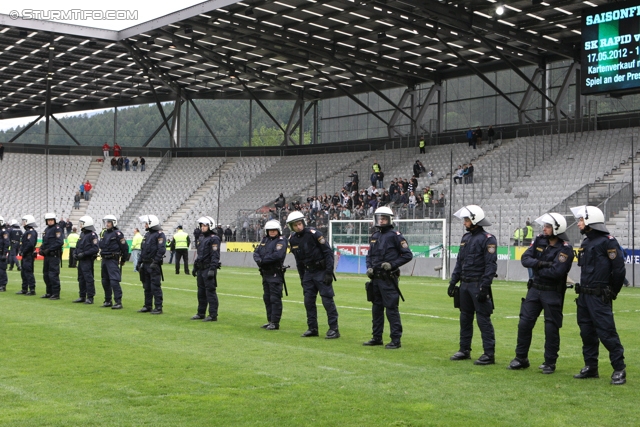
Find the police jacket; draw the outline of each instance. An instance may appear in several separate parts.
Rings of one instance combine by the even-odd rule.
[[[33,228],[29,227],[25,227],[25,231],[22,236],[22,240],[21,244],[20,253],[23,256],[28,256],[32,255],[35,250],[37,242],[37,238],[38,234]]]
[[[80,237],[79,241],[77,242],[75,254],[78,255],[78,259],[85,260],[94,259],[97,255],[99,250],[98,239],[98,235],[93,231],[85,231],[83,230]]]
[[[592,230],[586,233],[586,237],[582,242],[581,247],[578,251],[578,264],[581,268],[581,276],[580,283],[581,287],[593,288],[610,286],[617,293],[622,286],[626,273],[623,254],[617,241],[614,237],[606,233],[596,230]]]
[[[289,243],[291,250],[295,257],[298,271],[302,278],[306,269],[313,271],[322,270],[329,274],[333,274],[334,260],[333,252],[322,233],[316,229],[305,227],[300,233],[292,232],[289,238]]]
[[[10,234],[10,240],[12,244],[12,245],[17,243],[19,244],[21,240],[23,234],[18,225],[15,225],[11,227]]]
[[[567,275],[571,268],[574,256],[573,247],[568,243],[559,238],[554,245],[551,245],[548,238],[541,233],[535,238],[533,242],[523,254],[521,258],[521,262],[524,267],[533,269],[534,275],[533,279],[536,284],[552,286],[562,286],[562,291],[566,282]],[[539,263],[542,262],[551,262],[553,266],[549,267],[539,268]]]
[[[99,242],[100,254],[103,259],[122,258],[126,261],[128,254],[128,245],[122,232],[116,228],[112,228],[110,229],[106,229]]]
[[[9,251],[10,247],[10,239],[9,237],[10,233],[8,229],[4,227],[0,228],[0,257],[5,257],[6,253]]]
[[[149,229],[145,235],[142,241],[140,258],[142,262],[147,263],[156,262],[157,264],[161,264],[166,252],[166,246],[165,248],[166,241],[164,233],[162,231]]]
[[[497,270],[497,243],[495,237],[491,234],[487,233],[482,227],[476,226],[473,230],[464,234],[461,241],[460,248],[457,260],[450,283],[455,285],[458,281],[473,282],[479,282],[481,287],[486,287],[490,286]]]
[[[269,236],[264,237],[260,243],[255,249],[253,255],[253,259],[262,270],[269,271],[280,270],[286,256],[287,242],[282,236],[279,235],[273,238]]]
[[[366,264],[367,268],[380,269],[382,263],[387,262],[391,264],[391,270],[395,270],[410,261],[413,257],[412,253],[404,237],[399,231],[393,230],[393,227],[384,227],[384,229],[374,231],[370,238],[369,243],[370,247],[366,259]]]
[[[52,253],[59,252],[64,244],[64,233],[62,228],[58,225],[47,226],[44,232],[42,240],[42,244],[40,248],[42,250],[48,249]]]
[[[196,243],[197,251],[197,256],[194,263],[197,263],[199,269],[215,268],[216,270],[220,265],[220,245],[221,241],[218,236],[211,232],[202,233]]]

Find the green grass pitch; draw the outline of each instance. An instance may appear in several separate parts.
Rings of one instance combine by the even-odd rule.
[[[37,297],[14,295],[20,285],[19,271],[10,271],[7,292],[0,295],[0,324],[3,332],[0,347],[0,426],[373,426],[617,426],[638,424],[640,338],[638,331],[640,291],[625,287],[614,306],[617,325],[625,351],[629,383],[618,387],[609,385],[611,370],[607,351],[601,346],[600,379],[576,380],[571,377],[583,366],[573,290],[567,293],[560,357],[555,375],[541,375],[536,366],[543,361],[543,318],[536,326],[530,359],[533,367],[523,371],[509,371],[505,368],[514,355],[520,299],[527,289],[523,283],[497,281],[493,284],[496,308],[493,318],[497,339],[496,366],[474,366],[471,361],[453,362],[448,359],[458,348],[458,315],[446,293],[446,283],[434,278],[401,277],[401,286],[407,301],[401,304],[404,333],[401,350],[363,347],[361,343],[371,337],[371,312],[364,293],[364,276],[339,274],[335,287],[342,338],[325,341],[326,314],[319,304],[320,338],[300,338],[307,327],[301,289],[295,271],[288,274],[290,296],[286,297],[280,331],[266,331],[259,327],[266,321],[258,270],[223,267],[219,274],[219,320],[216,324],[189,320],[197,308],[195,278],[173,273],[173,266],[165,265],[164,314],[159,317],[135,312],[142,306],[143,292],[130,263],[125,266],[123,310],[100,309],[103,293],[98,281],[95,306],[71,303],[77,296],[76,270],[62,268],[62,300],[43,300],[42,263],[37,262]],[[472,357],[482,354],[479,331],[475,329]],[[389,340],[385,324],[385,343]]]

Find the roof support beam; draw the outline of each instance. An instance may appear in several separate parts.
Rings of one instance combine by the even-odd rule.
[[[11,138],[8,142],[11,143],[18,139],[21,136],[33,126],[41,119],[45,116],[43,115],[39,115],[35,120],[30,123],[17,134]]]
[[[407,88],[403,94],[401,98],[397,107],[393,113],[387,125],[388,129],[389,137],[392,138],[394,132],[400,136],[405,136],[395,128],[395,124],[399,118],[400,112],[413,92],[413,89]]]
[[[170,145],[173,146],[175,145],[175,141],[173,140],[173,136],[169,127],[168,123],[168,119],[165,114],[162,105],[159,100],[158,97],[157,93],[153,84],[151,81],[150,75],[148,78],[148,83],[150,86],[155,98],[155,102],[163,119],[163,121],[166,127],[170,137]]]
[[[77,145],[82,145],[57,119],[51,114],[50,116],[58,125]]]
[[[286,133],[285,129],[280,124],[264,105],[247,86],[242,79],[238,78],[239,82],[243,85],[244,89],[250,94],[252,98],[277,126],[284,132],[282,133]]]
[[[567,116],[560,108],[560,104],[562,99],[565,95],[569,86],[569,83],[573,74],[578,67],[579,63],[575,62],[568,68],[564,78],[563,83],[558,92],[554,105],[554,110],[557,122],[558,121],[559,123],[561,114],[565,117]],[[579,91],[579,88],[577,87],[576,91]]]
[[[289,141],[293,145],[295,145],[295,141],[292,139],[291,134],[293,133],[292,124],[293,121],[299,111],[301,105],[304,105],[304,99],[300,96],[296,101],[292,109],[289,120],[285,129],[284,135],[285,137],[283,143],[280,145],[289,145]]]
[[[215,134],[197,107],[193,100],[189,99],[190,104],[191,104],[201,120],[219,147],[223,147],[222,146],[220,142]]]
[[[433,99],[436,93],[442,91],[442,86],[438,84],[433,84],[429,90],[419,110],[415,120],[417,125],[421,125],[420,124],[425,115],[427,110]]]
[[[535,122],[526,112],[526,108],[530,101],[531,96],[535,87],[537,87],[537,81],[539,81],[542,76],[543,71],[539,68],[537,68],[532,76],[531,83],[528,87],[524,95],[518,108],[518,115],[520,124],[525,124],[525,118],[533,123]]]
[[[147,147],[148,145],[153,139],[167,123],[168,120],[172,117],[174,112],[172,111],[167,117],[156,129],[152,134],[145,142],[142,146],[143,147]]]

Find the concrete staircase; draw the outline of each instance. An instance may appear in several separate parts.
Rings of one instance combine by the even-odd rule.
[[[93,159],[90,165],[84,178],[83,183],[88,180],[92,185],[95,185],[103,169],[103,162],[97,162],[96,159]],[[71,221],[74,227],[78,227],[79,225],[79,219],[86,214],[87,209],[90,202],[83,199],[82,197],[80,204],[80,209],[72,209],[67,221]],[[102,218],[93,218],[95,224],[99,224],[101,219]],[[78,228],[78,233],[81,230]],[[79,188],[80,183],[78,183]]]
[[[173,231],[179,225],[183,225],[185,231],[189,233],[192,228],[196,228],[194,224],[187,225],[179,223],[182,219],[211,188],[219,182],[220,176],[224,177],[229,170],[236,164],[235,160],[231,159],[225,161],[221,167],[213,174],[177,209],[163,224],[163,228],[166,232]]]

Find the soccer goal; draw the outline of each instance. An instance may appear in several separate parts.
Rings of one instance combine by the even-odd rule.
[[[446,239],[446,219],[394,219],[394,229],[401,232],[407,241],[415,258],[440,258],[445,261],[448,246]],[[364,273],[367,269],[362,267],[369,248],[369,239],[373,226],[373,219],[367,220],[331,220],[329,226],[329,242],[332,248],[341,255],[361,257],[358,261],[358,273]],[[446,262],[443,262],[441,272],[442,278],[447,279]]]

